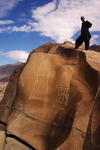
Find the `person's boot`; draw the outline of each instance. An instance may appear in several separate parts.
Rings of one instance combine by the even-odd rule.
[[[78,47],[79,47],[77,43],[75,43],[75,45],[74,49],[78,49]]]
[[[76,47],[75,45],[74,49],[78,49],[77,45]]]

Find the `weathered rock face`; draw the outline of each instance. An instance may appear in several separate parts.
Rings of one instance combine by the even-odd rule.
[[[15,70],[11,76],[10,81],[7,87],[6,92],[2,101],[0,104],[0,118],[1,150],[27,150],[31,150],[35,148],[39,150],[79,150],[100,150],[100,113],[99,109],[100,105],[100,64],[99,59],[95,61],[96,54],[100,56],[100,54],[96,52],[92,52],[88,51],[81,52],[77,51],[70,47],[66,46],[66,43],[62,44],[54,43],[48,43],[32,51],[25,65],[21,66]]]

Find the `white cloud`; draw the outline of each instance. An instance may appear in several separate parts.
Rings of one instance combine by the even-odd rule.
[[[98,44],[97,39],[100,39],[100,35],[95,35],[97,34],[93,35],[90,41],[90,45],[96,44],[95,45],[97,44],[98,46],[99,42]]]
[[[32,16],[36,21],[36,25],[34,26],[34,30],[37,31],[41,32],[41,35],[47,36],[59,42],[64,42],[62,41],[68,40],[73,41],[73,39],[72,38],[75,33],[80,30],[81,23],[80,20],[80,16],[86,16],[86,20],[87,19],[94,24],[93,25],[91,29],[91,31],[96,31],[100,30],[100,24],[99,26],[100,18],[99,14],[100,8],[100,0],[82,0],[60,0],[54,0],[54,1],[48,4],[41,7],[36,8],[38,9],[33,9],[32,12]]]
[[[32,31],[31,28],[31,26],[25,25],[24,25],[20,27],[14,26],[12,27],[11,31],[14,32],[28,32]]]
[[[8,15],[9,11],[13,9],[19,2],[24,1],[22,0],[0,0],[0,18],[4,17],[4,16]]]
[[[10,26],[6,27],[1,27],[0,29],[0,33],[7,32],[11,32],[12,27]]]
[[[11,24],[15,22],[11,20],[10,20],[0,20],[0,25],[2,25]]]
[[[30,32],[34,31],[33,27],[30,25],[22,25],[24,26],[18,26],[20,27],[16,26],[15,26],[1,27],[0,29],[0,33],[6,32],[10,33],[8,32]]]
[[[27,51],[21,50],[12,50],[14,51],[4,52],[6,53],[2,52],[0,55],[3,56],[4,56],[12,59],[20,62],[26,62],[27,58],[28,58],[29,54]]]
[[[80,32],[81,25],[80,16],[85,16],[87,21],[88,19],[93,25],[90,31],[100,31],[100,17],[99,13],[100,7],[100,0],[57,0],[53,0],[53,1],[45,5],[40,7],[34,8],[31,10],[32,14],[32,20],[28,20],[26,25],[20,26],[12,26],[4,27],[0,28],[0,32],[33,32],[35,31],[40,33],[41,35],[49,37],[58,42],[70,41],[75,42],[73,41],[73,37],[79,30]],[[8,0],[8,1],[13,2],[10,4],[14,3],[11,6],[12,9],[16,3],[21,1],[22,0],[17,0],[17,2],[14,1],[16,0]],[[93,41],[90,43],[94,43],[97,38],[96,39],[94,35],[91,41]],[[4,2],[6,1],[7,3],[7,0],[6,0],[4,0]],[[33,20],[35,20],[35,21],[31,21]]]
[[[39,20],[44,19],[46,15],[47,15],[53,11],[55,10],[56,6],[54,2],[51,2],[41,7],[39,7],[35,10],[32,10],[32,16],[33,18],[37,18]]]

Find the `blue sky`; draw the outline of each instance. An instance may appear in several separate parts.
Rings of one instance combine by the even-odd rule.
[[[1,0],[0,3],[0,65],[3,65],[11,63],[15,63],[19,61],[25,62],[29,54],[33,49],[50,41],[54,41],[62,43],[62,42],[67,41],[71,41],[74,43],[75,40],[79,34],[81,25],[80,16],[85,16],[87,21],[88,19],[93,25],[90,31],[92,35],[91,44],[95,44],[100,45],[100,18],[99,14],[100,6],[100,0],[82,0],[29,0]]]

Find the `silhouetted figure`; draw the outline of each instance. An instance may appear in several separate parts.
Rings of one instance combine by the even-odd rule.
[[[76,40],[75,45],[75,49],[77,49],[84,41],[85,43],[85,50],[88,50],[89,48],[89,43],[91,36],[89,32],[89,27],[90,29],[92,25],[89,21],[85,21],[85,17],[83,16],[81,17],[82,25],[81,30],[81,34]]]

